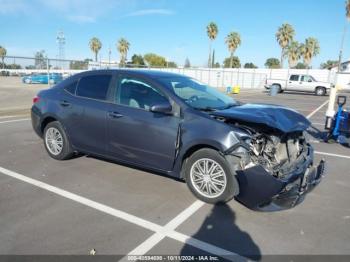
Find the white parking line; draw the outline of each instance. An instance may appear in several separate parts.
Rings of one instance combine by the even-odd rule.
[[[316,113],[324,106],[327,104],[328,104],[329,101],[328,100],[326,101],[313,111],[305,118],[309,118],[308,119],[310,118]]]
[[[320,143],[320,141],[318,140],[310,139],[309,141],[312,143]]]
[[[164,226],[165,229],[170,230],[174,230],[188,218],[193,214],[201,207],[205,204],[204,203],[198,200],[197,200],[190,206],[183,211],[173,219]],[[165,235],[160,233],[155,233],[137,247],[131,251],[128,255],[144,255],[162,240],[165,238]]]
[[[316,151],[314,151],[315,154],[324,155],[330,156],[343,158],[350,159],[350,156],[337,154],[324,152]]]
[[[0,119],[4,119],[13,118],[16,116],[0,116]]]
[[[199,201],[194,202],[191,206],[182,212],[174,219],[169,222],[167,226],[162,226],[122,211],[97,202],[70,192],[26,176],[20,174],[10,170],[0,167],[0,173],[19,180],[48,191],[81,204],[126,221],[144,228],[155,232],[152,239],[148,241],[155,244],[158,239],[160,239],[159,241],[165,237],[168,237],[218,256],[227,256],[234,257],[235,260],[247,260],[237,254],[205,242],[175,231],[171,228],[176,227],[201,207],[203,203]],[[148,249],[146,244],[144,250]]]
[[[0,119],[4,119],[15,118],[27,116],[28,115],[6,115],[4,116],[0,116]]]
[[[0,121],[0,124],[9,123],[16,122],[27,121],[31,119],[29,118],[26,118],[22,119],[10,120],[4,121]]]

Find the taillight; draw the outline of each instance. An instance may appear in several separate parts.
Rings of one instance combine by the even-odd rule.
[[[40,97],[39,96],[35,96],[33,99],[33,104],[38,103],[40,99]]]

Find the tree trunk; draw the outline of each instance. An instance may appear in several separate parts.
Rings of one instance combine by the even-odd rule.
[[[211,66],[211,47],[212,43],[210,39],[209,44],[209,53],[208,64],[208,68],[212,67]]]
[[[230,67],[228,68],[232,68],[233,66],[233,52],[231,52],[230,59]]]
[[[305,63],[306,69],[309,69],[310,68],[311,60],[306,60]]]
[[[95,52],[95,62],[97,62],[97,52]]]
[[[281,53],[280,64],[281,68],[283,68],[284,58],[284,49],[283,47]]]

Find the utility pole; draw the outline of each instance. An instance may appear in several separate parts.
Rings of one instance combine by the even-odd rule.
[[[111,60],[111,48],[109,45],[108,54],[108,62],[109,60],[108,68],[110,68]]]
[[[66,59],[65,58],[65,48],[66,40],[63,31],[61,31],[63,30],[59,31],[56,38],[56,42],[58,43],[58,58],[60,61],[59,63],[62,70],[62,60]]]

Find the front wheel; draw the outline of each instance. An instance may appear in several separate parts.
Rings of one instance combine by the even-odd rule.
[[[71,147],[70,143],[62,125],[57,121],[53,121],[53,122],[48,123],[44,130],[44,142],[45,148],[49,155],[53,158],[57,160],[63,160],[68,159],[73,155],[73,151]]]
[[[206,148],[197,151],[191,155],[186,163],[185,171],[186,183],[193,194],[202,201],[212,204],[220,203],[224,203],[230,200],[234,197],[234,194],[238,188],[237,182],[233,175],[225,158],[213,149]]]
[[[326,93],[326,89],[323,87],[317,87],[315,91],[315,94],[318,96],[324,96]]]

